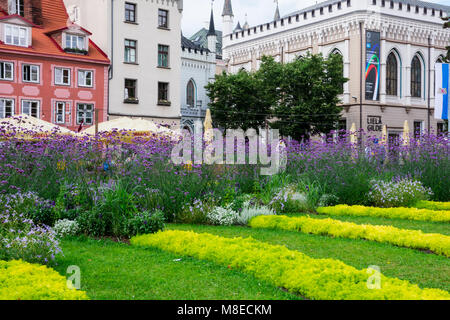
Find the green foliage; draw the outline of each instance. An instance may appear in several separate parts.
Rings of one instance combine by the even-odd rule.
[[[444,29],[450,28],[450,17],[447,17],[443,18],[444,22]],[[450,62],[450,46],[447,46],[446,48],[448,52],[447,51],[447,56],[445,58],[446,62]]]
[[[441,210],[445,210],[450,211],[450,202],[442,202],[424,201],[419,201],[413,206],[419,209],[424,209],[437,210],[437,211]]]
[[[137,235],[154,233],[164,228],[164,220],[165,220],[163,212],[157,211],[152,213],[148,212],[139,213],[133,217],[128,220],[127,231],[127,236],[133,236]]]

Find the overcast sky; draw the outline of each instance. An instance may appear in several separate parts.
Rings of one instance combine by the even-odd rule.
[[[274,0],[232,0],[235,25],[239,20],[242,25],[245,21],[245,15],[247,14],[249,24],[252,26],[261,24],[270,21],[274,16],[276,5]],[[184,36],[190,36],[203,27],[207,26],[210,16],[211,0],[184,0],[184,6],[182,28]],[[279,0],[281,16],[295,11],[311,5],[317,2],[316,0]],[[214,11],[215,15],[216,29],[222,30],[222,12],[224,0],[214,0]],[[435,1],[428,1],[443,4],[450,5],[450,0],[437,0]]]

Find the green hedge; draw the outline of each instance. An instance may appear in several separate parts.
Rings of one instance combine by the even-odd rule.
[[[258,278],[310,299],[325,300],[361,299],[386,300],[420,299],[427,300],[450,300],[450,293],[437,289],[422,289],[415,285],[403,280],[380,275],[381,289],[369,289],[367,284],[370,276],[369,270],[359,270],[340,261],[332,259],[314,259],[298,251],[290,250],[283,246],[272,245],[249,238],[226,238],[208,234],[198,234],[193,232],[175,231],[166,231],[151,235],[138,236],[131,239],[133,245],[157,248],[181,255],[189,256],[209,261],[232,268],[237,268]]]
[[[89,300],[85,292],[68,288],[66,278],[62,276],[52,269],[45,266],[15,260],[7,262],[0,260],[0,300]]]
[[[259,216],[252,219],[249,224],[252,228],[259,228],[276,229],[292,231],[300,231],[304,233],[319,235],[326,235],[336,237],[354,239],[361,239],[385,243],[389,243],[394,245],[416,249],[430,250],[438,254],[450,257],[450,236],[438,234],[428,234],[421,231],[400,229],[392,226],[359,225],[351,222],[343,222],[331,219],[315,219],[308,217],[267,216]]]
[[[450,222],[450,211],[437,211],[425,209],[409,208],[382,208],[359,206],[338,205],[334,207],[322,207],[317,209],[317,213],[334,216],[367,216],[389,218],[423,221],[440,222]]]

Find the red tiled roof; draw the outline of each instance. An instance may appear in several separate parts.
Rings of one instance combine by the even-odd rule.
[[[37,54],[47,56],[55,56],[67,59],[82,60],[101,63],[105,63],[109,64],[110,62],[107,56],[93,41],[89,40],[89,49],[87,55],[83,55],[71,53],[66,53],[48,33],[54,32],[56,30],[62,30],[68,27],[69,19],[63,0],[41,0],[42,8],[42,19],[43,23],[42,28],[36,27],[32,27],[32,47],[24,47],[9,45],[7,45],[0,41],[0,51],[8,51],[27,54]],[[7,13],[0,9],[0,19],[7,17]],[[89,31],[82,29],[82,30],[89,33]]]

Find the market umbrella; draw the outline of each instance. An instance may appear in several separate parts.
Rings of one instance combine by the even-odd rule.
[[[354,123],[353,123],[351,128],[350,131],[350,140],[351,144],[356,145],[358,142],[357,132],[356,128],[356,124]]]
[[[381,140],[381,144],[383,145],[387,145],[388,143],[388,142],[387,125],[384,125],[383,127]]]
[[[207,145],[211,143],[213,139],[212,120],[211,113],[210,109],[207,109],[204,125],[204,140],[206,144]]]
[[[33,138],[41,136],[47,136],[51,134],[71,135],[75,133],[68,129],[37,118],[22,114],[22,115],[17,116],[4,119],[0,119],[0,130],[9,133],[15,133],[15,135],[19,135],[23,138]]]

